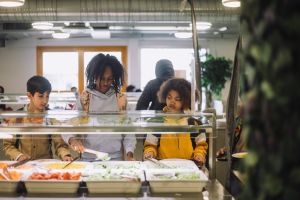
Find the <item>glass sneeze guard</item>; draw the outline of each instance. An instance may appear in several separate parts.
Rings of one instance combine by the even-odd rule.
[[[91,134],[99,134],[104,133],[115,134],[127,132],[127,134],[152,133],[178,133],[195,132],[202,128],[212,128],[212,123],[208,119],[213,116],[210,114],[197,113],[191,114],[169,114],[152,111],[141,111],[119,112],[112,112],[90,113],[75,111],[59,111],[48,111],[42,114],[33,114],[21,111],[17,112],[0,112],[0,133],[18,132],[22,132],[22,134],[32,134],[32,132],[39,132],[39,134],[59,134],[63,133],[65,134],[72,133],[70,134],[78,133],[82,134],[86,133]],[[192,118],[202,122],[202,125],[190,125],[186,122],[188,118]]]

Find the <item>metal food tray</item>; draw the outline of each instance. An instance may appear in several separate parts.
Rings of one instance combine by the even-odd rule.
[[[139,169],[117,169],[109,168],[105,170],[103,169],[95,169],[90,171],[89,175],[93,176],[98,174],[103,175],[112,173],[113,174],[127,174],[126,172],[130,171],[139,177],[139,180],[121,179],[107,179],[91,180],[90,181],[88,177],[83,178],[86,183],[88,190],[89,194],[99,194],[103,193],[110,194],[108,193],[129,194],[136,194],[140,192],[141,187],[142,183],[145,179],[144,175],[143,170]]]
[[[205,172],[199,171],[201,170],[195,171],[190,171],[193,172],[200,174],[200,178],[195,180],[187,180],[181,179],[183,180],[175,179],[154,179],[152,176],[153,170],[151,170],[146,172],[146,179],[149,183],[151,191],[151,192],[156,193],[194,193],[201,192],[208,182],[208,179],[204,173]],[[161,173],[169,173],[179,172],[181,171],[175,170],[167,172],[165,171],[167,170],[155,170],[156,173],[160,173],[159,171],[161,171]]]
[[[163,169],[167,170],[172,169],[179,169],[177,170],[183,169],[194,170],[198,171],[199,169],[198,167],[193,161],[184,159],[165,159],[163,160],[159,160],[159,162],[165,164],[166,166],[170,166],[170,168],[164,167],[162,168],[161,166],[154,163],[150,161],[144,161],[142,164],[143,167],[145,171],[155,169]]]
[[[39,168],[32,170],[23,176],[23,180],[27,191],[28,193],[43,194],[47,193],[66,194],[73,194],[77,193],[81,180],[82,182],[82,177],[80,176],[78,180],[56,180],[52,179],[48,180],[29,180],[29,177],[34,173],[44,173],[48,174],[57,173],[67,173],[65,172],[74,173],[81,173],[77,171],[68,169],[68,171],[59,169],[53,170],[48,170],[44,168]]]
[[[18,186],[19,182],[20,181],[14,180],[0,180],[0,193],[16,193],[17,191]]]
[[[93,169],[97,170],[102,169],[133,169],[142,170],[142,166],[140,161],[101,161],[99,162],[94,162],[92,163],[93,167]],[[102,166],[103,166],[103,168],[99,167]]]
[[[41,165],[42,167],[52,171],[62,171],[62,172],[66,171],[79,172],[83,172],[91,167],[91,163],[82,161],[75,161],[68,166],[68,167],[64,169],[62,168],[70,162],[67,161],[50,161],[46,162],[42,162]],[[60,168],[54,168],[48,167],[51,165],[56,165],[62,167]],[[81,168],[73,168],[71,167],[75,165],[80,165],[83,167]]]
[[[13,171],[15,171],[21,173],[22,175],[20,179],[20,180],[0,180],[0,193],[12,194],[17,192],[19,182],[23,179],[22,178],[24,174],[24,170],[19,170],[14,168]],[[17,162],[15,161],[0,161],[0,163],[12,164]],[[3,170],[1,169],[0,169],[1,171]]]
[[[88,190],[89,193],[92,194],[111,193],[128,194],[136,194],[140,191],[142,183],[141,181],[137,182],[122,180],[113,180],[93,181],[89,181],[87,180],[86,182]]]
[[[28,180],[24,181],[26,189],[28,193],[40,193],[38,194],[46,193],[73,194],[77,193],[81,180]]]

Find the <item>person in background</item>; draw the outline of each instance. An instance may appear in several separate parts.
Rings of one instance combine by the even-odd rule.
[[[72,88],[71,86],[71,90],[70,88],[71,92],[73,92],[74,93],[76,98],[78,97],[78,94],[77,87],[73,86]]]
[[[71,161],[72,159],[70,152],[67,145],[65,144],[60,135],[44,135],[36,134],[34,135],[19,135],[15,136],[11,139],[4,139],[3,144],[5,153],[10,159],[19,161],[29,159],[46,159],[53,158],[52,148],[52,144],[54,145],[55,153],[61,159],[65,161]],[[30,103],[20,110],[26,111],[29,113],[43,113],[47,108],[50,93],[52,88],[50,82],[45,78],[41,76],[33,76],[28,80],[27,85],[27,95],[30,101]],[[9,121],[9,123],[30,123],[39,124],[43,123],[44,119],[36,117],[32,118],[27,117],[25,118],[20,118]]]
[[[203,165],[206,157],[208,145],[206,142],[206,138],[205,133],[200,131],[197,133],[185,133],[163,134],[147,134],[146,139],[144,145],[144,159],[150,158],[165,159],[174,158],[187,159],[191,159],[196,161]],[[166,103],[166,105],[163,109],[164,112],[169,113],[184,113],[184,111],[190,110],[191,102],[191,84],[187,80],[179,78],[174,78],[169,80],[162,84],[158,93],[159,102]],[[164,123],[168,124],[172,124],[191,125],[191,124],[200,125],[201,122],[193,118],[177,118],[165,117]]]
[[[128,85],[126,88],[126,92],[134,92],[135,90],[135,86],[133,85]]]
[[[105,55],[101,53],[92,58],[88,65],[86,70],[87,88],[80,97],[79,101],[77,101],[77,109],[89,112],[96,112],[109,111],[113,112],[125,110],[126,108],[126,98],[120,91],[124,81],[124,71],[123,67],[116,57],[109,54]],[[76,151],[83,152],[83,159],[93,159],[92,155],[84,153],[85,148],[93,149],[94,150],[109,153],[109,156],[114,160],[123,160],[123,147],[125,151],[125,160],[134,160],[133,155],[136,144],[136,139],[134,135],[130,134],[118,134],[110,135],[100,134],[98,135],[85,135],[84,137],[80,135],[63,135],[64,140]]]
[[[73,86],[73,88],[72,86],[70,90],[72,91],[70,92],[76,93],[77,91],[77,87]]]
[[[171,61],[166,59],[160,59],[156,64],[155,70],[156,78],[152,80],[149,81],[145,87],[138,101],[136,106],[136,110],[148,110],[146,109],[155,110],[161,110],[165,107],[165,103],[160,103],[157,98],[157,92],[159,91],[160,87],[164,81],[173,77],[175,72],[174,73],[173,65]]]
[[[2,111],[6,110],[6,105],[4,104],[0,104],[0,111]],[[3,94],[4,92],[4,87],[2,86],[0,86],[0,94]],[[0,96],[0,100],[1,99],[4,97]]]
[[[0,104],[0,111],[12,111],[12,108],[8,107],[7,108],[5,104]],[[0,94],[3,94],[5,91],[3,86],[0,86]],[[0,96],[0,99],[5,98],[2,96]]]
[[[76,108],[76,103],[68,103],[65,108],[65,110],[75,110]],[[73,86],[74,87],[71,87],[70,91],[74,94],[76,99],[78,98],[78,96],[77,87]]]

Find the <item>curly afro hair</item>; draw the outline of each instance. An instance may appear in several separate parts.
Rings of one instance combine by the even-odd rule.
[[[161,85],[160,89],[157,94],[158,98],[161,103],[166,103],[166,99],[168,95],[168,93],[172,90],[177,91],[180,96],[182,100],[183,110],[190,109],[191,107],[191,83],[188,81],[184,79],[180,78],[173,78],[166,81]]]
[[[112,86],[117,94],[120,91],[121,87],[124,83],[124,73],[125,75],[124,69],[122,65],[115,56],[109,55],[110,54],[105,55],[101,53],[100,53],[95,56],[92,59],[87,66],[85,74],[86,74],[87,80],[87,87],[91,89],[95,89],[96,88],[96,84],[95,84],[97,79],[102,77],[106,68],[106,67],[110,67],[112,71],[113,75],[113,79]]]

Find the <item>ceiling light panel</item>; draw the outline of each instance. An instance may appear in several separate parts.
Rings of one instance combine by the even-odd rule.
[[[16,7],[23,6],[25,2],[25,0],[0,0],[0,7]]]
[[[92,31],[91,34],[92,38],[95,39],[107,39],[111,38],[111,34],[109,30],[98,30],[96,31]]]
[[[228,29],[225,25],[224,27],[219,28],[219,31],[226,31]]]
[[[52,33],[52,37],[56,39],[66,39],[70,37],[70,33],[65,33],[61,32],[63,33]]]
[[[196,25],[197,30],[207,30],[211,28],[212,24],[213,23],[207,22],[197,22]],[[190,28],[192,28],[192,24],[190,24]]]
[[[174,35],[176,38],[183,39],[191,38],[192,36],[192,32],[184,31],[186,32],[178,32],[174,33]]]
[[[222,0],[222,4],[226,7],[234,7],[232,8],[240,7],[241,2],[239,1],[241,0]]]
[[[33,24],[32,22],[32,26],[34,29],[41,30],[48,30],[52,29],[54,25],[52,24],[54,23],[46,22],[34,22]]]

